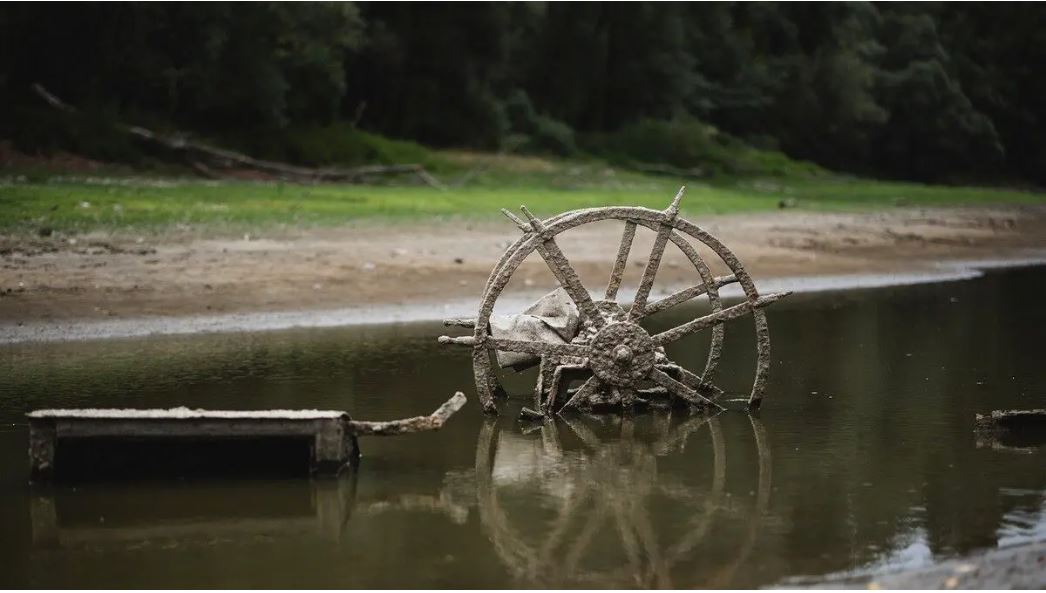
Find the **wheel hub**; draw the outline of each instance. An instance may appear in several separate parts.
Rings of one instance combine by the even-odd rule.
[[[642,379],[648,376],[654,365],[656,346],[649,334],[637,324],[629,322],[618,322],[606,325],[596,334],[591,343],[590,365],[593,372],[602,381],[620,387],[633,386]]]

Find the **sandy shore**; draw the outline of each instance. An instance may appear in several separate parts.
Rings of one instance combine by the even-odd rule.
[[[0,342],[292,327],[440,318],[472,313],[490,269],[519,232],[507,220],[475,222],[402,223],[275,232],[232,239],[219,237],[106,235],[20,239],[0,237]],[[689,218],[715,235],[736,253],[764,291],[772,286],[813,289],[861,284],[885,284],[970,275],[970,262],[1046,262],[1046,205],[1030,207],[923,209],[902,208],[872,213],[833,213],[785,212]],[[567,232],[558,240],[588,288],[597,293],[604,287],[620,237],[621,225],[601,222]],[[516,273],[507,291],[521,302],[556,286],[554,279],[536,253]],[[655,292],[667,292],[694,283],[697,274],[677,249],[669,247],[657,278]],[[624,286],[638,284],[654,233],[643,229],[637,234]]]

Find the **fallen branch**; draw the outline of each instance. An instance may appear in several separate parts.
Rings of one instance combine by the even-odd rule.
[[[390,436],[418,432],[439,430],[450,417],[464,406],[466,399],[463,393],[457,392],[430,415],[383,422],[356,421],[352,420],[348,421],[348,430],[358,436]]]
[[[447,188],[420,164],[373,165],[350,168],[311,168],[254,158],[241,153],[190,140],[183,134],[161,134],[143,127],[118,123],[117,126],[138,139],[161,146],[169,150],[189,154],[188,160],[197,171],[211,170],[201,159],[209,160],[212,165],[228,168],[237,166],[302,181],[314,182],[325,181],[340,181],[356,183],[370,176],[402,174],[410,173],[429,186],[439,189]],[[77,113],[77,109],[63,101],[38,83],[33,83],[32,88],[44,101],[56,109],[68,113]]]

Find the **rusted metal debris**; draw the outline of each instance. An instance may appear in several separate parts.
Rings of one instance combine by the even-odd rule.
[[[763,399],[768,375],[770,343],[764,308],[790,293],[760,295],[738,258],[715,237],[678,215],[684,187],[664,212],[640,207],[609,207],[574,210],[541,221],[522,205],[525,221],[506,210],[502,211],[524,234],[504,252],[488,279],[476,318],[445,320],[445,325],[473,328],[473,336],[439,338],[440,343],[472,347],[474,377],[480,401],[487,414],[498,414],[494,398],[504,392],[493,365],[520,369],[538,363],[540,370],[534,392],[534,409],[524,414],[550,416],[569,409],[593,410],[626,409],[649,405],[684,405],[696,408],[721,409],[723,391],[713,383],[722,352],[726,321],[751,315],[755,325],[757,358],[753,386],[747,398],[748,409],[757,409]],[[614,266],[601,300],[594,300],[556,241],[558,234],[585,224],[610,220],[623,221],[624,228]],[[533,252],[540,254],[561,286],[509,322],[492,316],[496,301],[521,263]],[[650,303],[650,293],[668,242],[675,244],[695,267],[698,283]],[[617,298],[636,231],[640,225],[657,233],[633,302],[619,303]],[[644,318],[706,295],[711,312],[669,330],[651,335],[642,325]],[[665,346],[704,329],[711,333],[711,344],[704,368],[695,373],[667,357]],[[732,272],[716,278],[690,240],[694,240],[712,250]],[[718,289],[735,282],[743,289],[744,302],[724,308]],[[568,301],[570,306],[548,307],[549,302]],[[570,389],[569,383],[577,380],[584,381],[578,389]]]
[[[29,427],[29,453],[32,477],[37,480],[51,478],[55,471],[56,450],[63,439],[117,438],[135,439],[162,438],[200,441],[212,439],[286,437],[310,440],[310,471],[317,474],[335,475],[359,456],[356,436],[387,436],[437,430],[467,402],[464,394],[459,391],[430,415],[383,422],[353,421],[347,412],[326,410],[262,410],[258,411],[189,409],[184,407],[168,409],[44,409],[28,413]]]

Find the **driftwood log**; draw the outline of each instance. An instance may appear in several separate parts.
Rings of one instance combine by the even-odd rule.
[[[189,139],[186,134],[162,134],[140,126],[117,123],[118,128],[143,141],[183,155],[195,170],[209,177],[217,177],[215,169],[245,168],[287,179],[310,182],[339,182],[358,183],[369,177],[406,174],[412,174],[425,184],[440,189],[445,189],[444,185],[420,164],[371,165],[351,168],[339,168],[335,167],[313,168],[254,158],[241,153]],[[77,109],[63,101],[40,84],[31,85],[35,93],[53,108],[68,113],[77,113]]]
[[[409,433],[438,430],[443,426],[447,419],[463,407],[466,402],[465,394],[457,391],[452,397],[431,414],[427,416],[420,416],[398,420],[382,422],[349,420],[347,424],[349,431],[358,436],[391,436]]]

